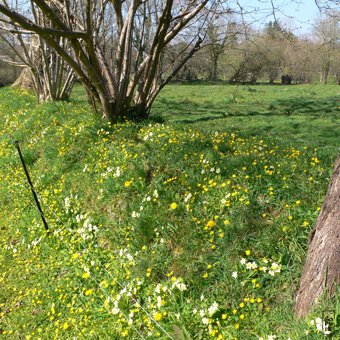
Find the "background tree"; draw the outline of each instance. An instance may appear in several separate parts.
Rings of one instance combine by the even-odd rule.
[[[320,47],[319,52],[320,82],[326,84],[328,80],[329,74],[333,65],[337,59],[336,55],[339,48],[340,42],[340,17],[334,12],[331,14],[329,13],[317,21],[314,27],[314,32]]]
[[[4,0],[0,6],[0,12],[9,19],[5,23],[7,28],[22,29],[35,33],[71,67],[85,87],[93,102],[99,103],[104,116],[114,121],[130,113],[135,117],[147,117],[154,100],[160,91],[176,74],[200,47],[202,41],[201,34],[211,9],[216,7],[216,2],[203,1],[190,1],[126,0],[102,0],[98,1],[90,0],[71,1],[55,0],[46,1],[32,0],[32,12],[39,10],[48,20],[48,26],[45,21],[33,23],[30,16],[24,13],[25,6],[19,4],[20,12],[11,8]],[[166,49],[174,45],[179,46],[180,41],[186,45],[170,63],[163,62]],[[70,47],[71,51],[58,43],[58,39],[65,39]],[[137,49],[135,42],[139,42],[141,48]],[[110,42],[109,53],[106,48]]]
[[[1,57],[0,58],[0,85],[7,85],[13,83],[20,73],[20,70],[15,66],[5,62],[1,60]],[[17,58],[15,53],[9,49],[6,43],[0,34],[0,55],[5,56],[11,63],[15,62]]]
[[[218,80],[218,68],[219,60],[222,55],[225,51],[227,46],[234,44],[237,32],[235,30],[236,24],[232,17],[224,18],[219,16],[212,18],[207,27],[207,43],[206,52],[208,56],[210,64],[209,79],[212,80]]]

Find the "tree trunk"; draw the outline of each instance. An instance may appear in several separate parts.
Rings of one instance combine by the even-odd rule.
[[[12,86],[27,89],[32,89],[33,87],[33,82],[31,73],[29,69],[28,68],[24,68],[18,77],[12,85]]]
[[[308,314],[311,308],[317,301],[321,294],[325,291],[334,296],[336,286],[340,281],[340,153],[335,163],[332,179],[328,188],[327,194],[318,218],[315,229],[311,232],[308,253],[296,300],[295,311],[296,316],[302,317]]]

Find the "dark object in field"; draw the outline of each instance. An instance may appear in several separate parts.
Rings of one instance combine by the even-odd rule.
[[[322,206],[315,228],[310,235],[309,245],[307,257],[296,300],[295,311],[296,316],[303,317],[308,314],[312,307],[317,301],[323,293],[334,295],[336,291],[336,287],[340,280],[340,153],[334,165],[333,175],[330,182],[325,200]]]
[[[41,207],[36,193],[27,168],[22,154],[20,148],[19,143],[20,142],[16,141],[14,143],[19,155],[25,174],[32,193],[38,210],[40,214],[46,231],[49,231],[49,228]]]
[[[290,75],[286,74],[287,75],[282,75],[281,78],[281,84],[286,85],[291,85],[292,81],[292,77]]]

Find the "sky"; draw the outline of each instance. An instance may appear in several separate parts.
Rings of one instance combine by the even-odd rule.
[[[275,7],[275,16],[283,24],[293,31],[294,34],[299,35],[306,35],[312,31],[312,25],[316,18],[320,17],[320,12],[314,0],[272,0]],[[239,0],[240,5],[247,11],[251,12],[248,19],[255,21],[254,26],[257,27],[261,27],[265,23],[275,20],[272,13],[273,11],[271,1],[267,0]]]

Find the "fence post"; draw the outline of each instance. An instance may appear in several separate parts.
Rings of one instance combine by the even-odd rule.
[[[20,142],[16,141],[14,143],[19,154],[19,156],[27,178],[27,180],[31,189],[37,208],[40,214],[46,231],[49,231],[49,227],[46,220],[41,207],[36,193],[33,186],[30,176],[23,157],[20,148],[19,143]]]

